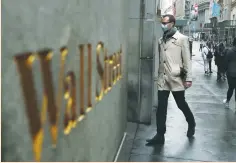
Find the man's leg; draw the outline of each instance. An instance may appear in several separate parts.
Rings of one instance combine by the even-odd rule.
[[[232,97],[235,87],[234,78],[228,75],[227,76],[228,85],[227,98],[223,101],[225,105],[225,108],[229,108],[229,103]]]
[[[222,78],[222,65],[219,65],[219,80],[223,79]]]
[[[218,64],[217,67],[217,81],[219,81],[221,77],[220,74],[220,69]]]
[[[227,101],[225,102],[229,102],[230,101],[233,94],[234,89],[234,85],[236,85],[232,82],[234,82],[233,78],[229,76],[227,76],[228,86],[227,97]]]
[[[158,134],[163,135],[165,134],[166,130],[166,119],[167,113],[168,99],[170,92],[168,91],[158,91],[158,108],[156,114],[156,120],[157,130]]]
[[[188,122],[188,129],[187,136],[190,137],[194,135],[195,133],[195,127],[196,125],[195,120],[193,114],[190,109],[185,99],[185,91],[175,91],[177,92],[172,92],[173,95],[175,100],[178,107],[183,113],[185,117],[187,122]]]
[[[207,76],[209,69],[209,64],[207,59],[204,59],[204,67],[205,73]]]
[[[204,58],[203,57],[204,67],[205,75],[207,70],[206,66],[206,62]]]
[[[156,115],[156,116],[157,134],[151,139],[147,139],[147,142],[151,144],[164,144],[165,138],[164,140],[164,135],[166,131],[166,119],[167,113],[168,99],[170,92],[171,91],[158,91],[158,105]]]
[[[212,72],[212,59],[210,59],[209,62],[209,68],[211,74]]]
[[[206,64],[207,74],[209,74],[209,61],[210,60],[206,59]]]
[[[236,112],[236,77],[233,78],[234,82],[233,80],[234,85],[234,89],[235,99],[235,114]]]
[[[232,82],[234,83],[234,88],[235,100],[235,110],[236,108],[236,77],[234,77]]]

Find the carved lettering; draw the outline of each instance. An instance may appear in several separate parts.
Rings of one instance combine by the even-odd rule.
[[[58,83],[57,101],[58,110],[61,110],[62,108],[62,103],[64,92],[64,88],[65,84],[64,80],[65,76],[65,61],[68,54],[68,49],[66,47],[62,47],[61,49],[60,47],[60,69]],[[58,112],[57,115],[59,118],[59,113],[61,112]]]
[[[32,64],[35,58],[35,54],[30,53],[26,53],[24,54],[20,54],[16,56],[15,57],[15,61],[16,61],[21,83],[24,100],[24,101],[26,108],[26,113],[28,118],[29,124],[29,128],[33,143],[33,150],[35,157],[35,161],[39,161],[41,157],[42,146],[43,138],[43,131],[41,122],[40,115],[38,112],[38,107],[36,93],[35,85],[33,79]],[[44,97],[45,100],[48,97]],[[46,107],[46,104],[42,105]],[[46,103],[46,100],[43,101]]]
[[[58,112],[54,95],[53,81],[52,77],[51,66],[52,50],[50,49],[44,49],[46,50],[39,51],[38,54],[41,65],[42,78],[44,87],[44,97],[46,97],[47,104],[46,106],[49,117],[50,126],[50,130],[52,139],[54,145],[56,145],[57,135],[57,129],[58,131],[57,124],[57,114]],[[45,116],[46,118],[46,114],[44,114],[43,117]]]
[[[88,101],[88,106],[86,110],[86,112],[89,112],[92,108],[92,48],[91,44],[89,44],[87,45],[88,51],[88,91],[87,89],[88,93],[87,91],[88,95],[87,93],[88,97],[87,95]]]
[[[64,119],[64,132],[67,136],[70,133],[71,129],[75,127],[77,122],[76,104],[76,80],[74,72],[70,71],[69,71],[66,76],[65,81],[65,88],[64,86],[65,92],[65,96],[64,96],[67,101],[66,109]]]
[[[45,49],[38,52],[37,55],[39,58],[41,68],[43,84],[43,101],[42,105],[41,116],[40,115],[38,109],[37,99],[35,85],[33,79],[32,65],[35,58],[37,54],[27,53],[18,55],[14,58],[17,64],[21,82],[26,109],[27,114],[29,121],[29,126],[32,139],[33,143],[33,151],[35,156],[35,160],[40,160],[41,156],[42,147],[43,139],[43,131],[42,126],[45,122],[46,116],[46,112],[48,112],[50,125],[50,130],[52,141],[52,143],[55,147],[57,139],[57,114],[58,110],[55,102],[53,85],[52,80],[51,66],[50,63],[52,55],[52,51],[49,49]]]
[[[109,61],[107,55],[107,49],[105,49],[104,64],[105,62],[104,67],[104,92],[105,94],[108,93],[108,86],[109,88],[108,81],[109,83],[108,79],[109,75],[108,73]]]
[[[79,114],[77,114],[77,84],[75,73],[71,71],[65,74],[65,61],[68,54],[68,50],[65,46],[60,49],[60,65],[58,81],[58,90],[55,95],[53,80],[53,74],[51,70],[52,49],[44,49],[35,53],[31,52],[20,54],[15,56],[14,59],[16,62],[20,78],[26,111],[29,123],[29,130],[32,138],[34,155],[36,161],[40,161],[41,157],[44,133],[43,126],[45,124],[47,115],[49,123],[53,147],[56,147],[58,132],[58,124],[59,112],[62,108],[62,100],[66,99],[66,110],[64,116],[64,134],[69,134],[71,130],[75,127],[77,123],[85,117],[85,113],[90,111],[92,108],[92,48],[91,44],[87,44],[87,46],[83,45],[79,45],[80,68],[79,77],[79,100],[80,102],[78,106],[79,110]],[[98,42],[96,49],[97,76],[96,83],[96,101],[102,100],[104,94],[111,90],[113,84],[117,82],[121,78],[122,72],[121,66],[122,48],[118,53],[108,56],[107,50],[104,46],[103,42]],[[32,65],[36,57],[39,59],[42,78],[43,89],[42,102],[42,107],[40,111],[38,104]],[[88,63],[87,89],[85,90],[84,75],[84,50],[86,46],[88,50],[88,56],[87,65]],[[85,93],[84,91],[87,91],[87,103],[85,103]]]
[[[117,52],[116,56],[117,54],[117,59],[116,57],[117,61],[117,81],[120,80],[120,52]]]
[[[122,47],[121,45],[119,52],[118,51],[119,57],[118,59],[119,61],[118,67],[119,71],[118,69],[119,73],[119,81],[122,77]]]
[[[115,85],[117,81],[117,65],[118,61],[117,63],[117,57],[115,52],[112,57],[113,61],[113,85]]]
[[[103,63],[102,64],[100,59],[101,57],[103,62],[104,60],[104,56],[103,58],[101,55],[102,52],[104,55],[105,50],[104,49],[104,44],[101,42],[99,42],[96,48],[96,53],[97,69],[98,76],[97,78],[99,79],[96,79],[96,101],[100,101],[103,97],[104,93],[104,70]],[[99,87],[99,80],[101,84],[100,85]],[[100,87],[100,91],[99,89]]]
[[[79,86],[80,94],[80,115],[78,119],[78,121],[80,121],[84,119],[85,113],[84,97],[84,45],[79,45],[80,57],[80,88]]]

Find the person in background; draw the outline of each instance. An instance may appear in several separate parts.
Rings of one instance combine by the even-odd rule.
[[[226,64],[224,61],[222,65],[223,66],[222,69],[222,80],[224,80],[225,81],[227,77],[226,72],[225,70],[227,65]],[[225,58],[227,53],[229,49],[230,48],[225,46],[225,48],[223,52],[223,58],[225,62]]]
[[[220,43],[217,49],[216,48],[215,57],[215,63],[217,66],[217,81],[221,81],[219,80],[224,79],[224,64],[225,52],[224,54],[225,50],[225,47],[223,43],[224,42],[220,42]]]
[[[227,97],[223,102],[224,102],[226,108],[229,108],[229,103],[232,97],[234,91],[235,95],[235,103],[236,101],[236,38],[234,38],[233,43],[233,47],[227,51],[227,53],[225,57],[225,71],[227,75],[228,86]],[[235,112],[236,110],[236,104],[235,106]]]
[[[185,90],[192,86],[192,63],[190,54],[189,43],[188,37],[180,33],[175,27],[175,23],[176,21],[174,15],[164,15],[162,19],[161,24],[163,32],[163,36],[158,40],[159,58],[160,58],[158,66],[158,75],[155,80],[158,90],[158,106],[156,114],[156,123],[157,131],[154,137],[146,140],[148,145],[152,145],[157,144],[163,145],[165,141],[166,125],[168,99],[171,92],[175,100],[178,107],[183,113],[185,117],[188,124],[187,137],[192,137],[195,133],[195,125],[196,127],[195,119],[185,99]]]
[[[204,64],[204,67],[205,75],[209,75],[209,61],[207,57],[209,51],[207,47],[207,45],[203,44],[202,55],[203,60]]]
[[[193,39],[191,38],[189,38],[189,45],[191,58],[193,55],[192,51],[193,45]]]
[[[216,40],[213,45],[213,53],[215,53],[217,49],[218,45],[218,42]]]
[[[212,45],[211,41],[209,45],[211,46],[206,47],[208,50],[207,58],[209,66],[209,72],[210,74],[213,73],[212,70],[212,63],[213,53],[212,55],[213,51],[212,52],[213,43]]]
[[[203,45],[203,41],[201,39],[199,51],[202,52]]]
[[[210,40],[206,42],[208,43],[206,44],[209,49],[213,48],[212,47],[212,42]]]
[[[217,41],[214,45],[213,50],[215,65],[216,65],[218,70],[219,70],[219,66],[218,68],[219,62],[219,44]],[[217,81],[218,79],[218,73],[220,72],[217,72]]]

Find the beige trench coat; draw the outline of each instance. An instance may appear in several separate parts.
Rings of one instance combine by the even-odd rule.
[[[158,48],[160,52],[159,57],[159,62],[158,77],[155,78],[156,83],[158,87],[158,90],[178,91],[182,91],[185,90],[184,83],[183,79],[180,77],[181,69],[182,67],[187,73],[186,81],[192,81],[192,65],[189,46],[189,42],[188,37],[182,34],[178,31],[172,36],[172,38],[165,43],[163,42],[162,38],[159,39],[158,44],[159,44]]]

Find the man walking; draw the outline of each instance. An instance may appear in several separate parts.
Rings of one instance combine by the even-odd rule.
[[[224,68],[225,52],[225,47],[223,43],[224,42],[221,42],[215,53],[215,63],[217,66],[217,81],[220,81],[222,79],[224,80],[225,79],[224,76]]]
[[[210,47],[206,47],[208,50],[207,58],[209,66],[209,72],[210,74],[213,73],[212,70],[212,62],[213,54],[211,53],[213,53],[211,48]],[[210,46],[213,47],[213,44]]]
[[[236,38],[234,38],[233,43],[233,47],[227,51],[227,53],[225,59],[225,70],[227,75],[228,87],[227,97],[224,101],[226,109],[227,108],[229,108],[229,102],[233,94],[234,91],[235,93],[235,103],[236,101]],[[236,105],[235,108],[236,110]]]
[[[166,131],[166,121],[168,100],[170,92],[172,92],[178,107],[183,113],[188,123],[188,127],[187,136],[192,137],[195,133],[195,127],[196,125],[194,117],[185,99],[185,89],[189,88],[192,84],[192,80],[191,73],[192,73],[191,66],[191,61],[188,37],[181,34],[175,27],[175,19],[173,15],[165,15],[162,19],[162,28],[164,32],[163,37],[159,39],[158,43],[159,45],[159,66],[158,77],[156,80],[158,87],[158,106],[156,116],[157,134],[151,139],[147,140],[148,144],[164,144],[165,140],[164,135]]]
[[[208,46],[204,44],[203,47],[202,52],[202,56],[204,64],[204,67],[205,75],[209,75],[210,71],[209,73],[209,60],[207,56],[209,51],[210,50],[206,47]]]
[[[200,45],[199,51],[201,52],[203,47],[203,40],[202,42],[201,40]]]

